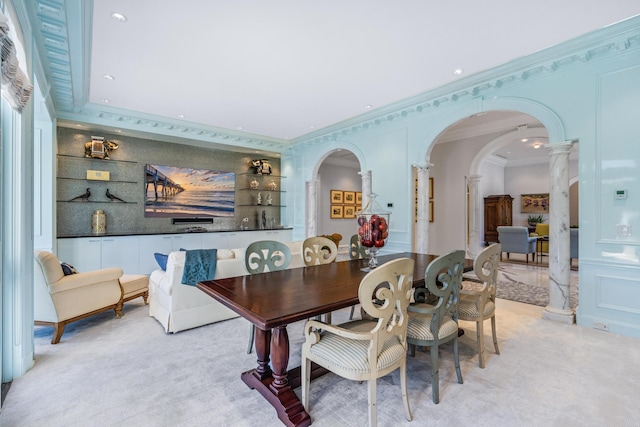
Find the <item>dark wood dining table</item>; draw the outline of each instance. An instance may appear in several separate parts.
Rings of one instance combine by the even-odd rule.
[[[287,371],[290,350],[287,325],[357,304],[359,284],[366,273],[360,270],[367,266],[368,260],[362,259],[279,271],[200,282],[197,287],[256,326],[255,344],[257,359],[257,367],[241,374],[241,379],[252,389],[256,389],[276,410],[279,418],[285,425],[299,427],[311,425],[311,419],[294,391],[300,384],[300,367]],[[399,258],[411,258],[415,260],[413,283],[416,288],[423,284],[426,267],[438,256],[405,252],[377,257],[380,264]],[[473,260],[465,259],[464,271],[473,270]],[[311,374],[313,378],[327,372],[316,366]]]

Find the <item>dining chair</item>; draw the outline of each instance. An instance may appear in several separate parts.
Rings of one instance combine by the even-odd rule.
[[[350,260],[360,259],[364,259],[366,256],[366,248],[360,244],[360,238],[358,234],[353,234],[350,239]]]
[[[368,403],[369,425],[376,426],[377,422],[376,385],[377,379],[399,369],[401,393],[407,420],[411,421],[412,417],[408,400],[406,370],[407,334],[407,308],[410,302],[412,288],[414,260],[406,258],[400,258],[381,265],[364,276],[359,286],[358,296],[364,310],[373,320],[358,320],[339,325],[333,325],[313,320],[308,321],[304,328],[305,341],[302,347],[301,377],[302,383],[301,391],[303,405],[309,413],[309,387],[311,371],[311,363],[313,362],[346,379],[368,382]]]
[[[284,243],[277,241],[264,240],[254,242],[249,245],[245,252],[245,267],[250,274],[256,274],[268,271],[275,271],[287,269],[291,261],[291,252],[289,247]],[[250,336],[247,353],[251,354],[255,336],[255,325],[251,324]]]
[[[477,343],[480,368],[485,368],[485,356],[484,333],[483,325],[485,320],[490,319],[494,346],[496,354],[500,354],[499,351],[496,331],[495,308],[497,277],[499,262],[499,258],[501,251],[501,244],[497,243],[486,248],[478,254],[474,261],[474,272],[481,283],[475,283],[472,285],[479,285],[470,288],[464,285],[460,291],[460,297],[458,307],[458,316],[459,320],[476,322]]]
[[[350,239],[350,260],[364,259],[366,256],[366,248],[360,244],[360,238],[358,234],[353,234]],[[349,320],[353,319],[355,309],[355,305],[352,305],[350,313]]]
[[[437,258],[428,265],[425,272],[425,287],[416,288],[414,295],[415,302],[408,307],[409,320],[407,330],[407,340],[411,357],[415,357],[415,346],[430,347],[432,393],[432,399],[435,404],[439,403],[439,348],[441,344],[453,341],[455,367],[459,384],[463,383],[459,362],[458,341],[458,294],[461,284],[465,251],[457,250]]]
[[[302,253],[303,261],[306,266],[310,266],[330,263],[336,260],[338,250],[336,245],[333,240],[325,237],[309,237],[303,241],[302,248]]]

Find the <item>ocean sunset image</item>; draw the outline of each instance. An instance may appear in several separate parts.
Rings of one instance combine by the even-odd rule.
[[[229,217],[234,216],[235,202],[235,173],[219,171],[146,164],[145,169],[145,217]]]

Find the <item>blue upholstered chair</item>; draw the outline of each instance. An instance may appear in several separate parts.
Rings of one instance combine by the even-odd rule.
[[[570,263],[574,258],[577,259],[579,258],[579,229],[577,228],[571,228],[570,231]]]
[[[537,237],[530,237],[529,232],[527,227],[519,226],[497,226],[498,235],[498,239],[502,246],[502,252],[506,252],[509,259],[509,253],[516,253],[525,254],[527,264],[529,259],[528,255],[531,254],[534,262],[535,260]]]

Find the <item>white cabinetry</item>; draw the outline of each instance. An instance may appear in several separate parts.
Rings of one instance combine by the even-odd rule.
[[[121,236],[117,237],[103,237],[101,240],[101,252],[102,268],[117,267],[121,268],[125,274],[137,274],[139,270],[139,240],[138,236]]]
[[[97,237],[95,238],[80,238],[58,239],[57,245],[58,251],[57,256],[61,262],[66,262],[74,266],[79,272],[85,272],[100,269],[102,264],[101,245],[101,238]]]
[[[256,230],[251,231],[200,233],[119,236],[60,238],[57,242],[57,250],[58,258],[62,261],[67,262],[83,272],[96,270],[109,267],[121,267],[126,274],[149,274],[158,267],[154,257],[154,253],[167,254],[172,251],[206,248],[244,248],[252,242],[260,240],[275,240],[283,242],[291,241],[292,230]]]

